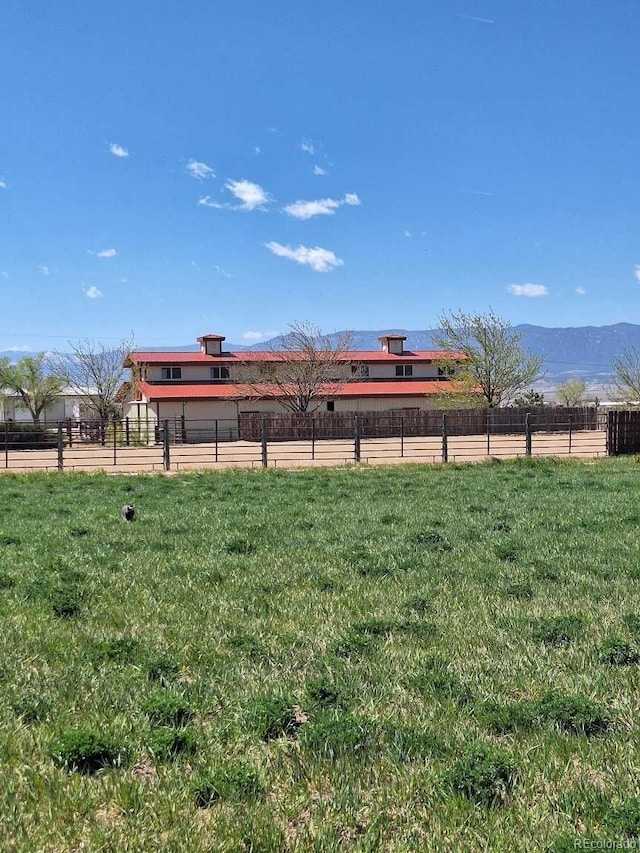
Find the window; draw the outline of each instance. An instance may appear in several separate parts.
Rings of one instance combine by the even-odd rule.
[[[351,374],[356,377],[362,379],[369,377],[369,366],[362,364],[351,364]]]
[[[455,366],[449,365],[443,366],[438,367],[438,377],[449,378],[455,375]]]
[[[216,366],[210,368],[210,378],[215,380],[222,379],[229,379],[229,368],[226,366]]]
[[[413,365],[396,365],[396,377],[411,377],[413,374]]]
[[[181,379],[181,367],[162,367],[162,380],[177,380]]]
[[[330,412],[334,412],[335,410],[335,402],[333,401],[327,401],[327,411]]]

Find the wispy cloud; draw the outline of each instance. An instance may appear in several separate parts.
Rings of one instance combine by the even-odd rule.
[[[581,295],[585,295],[587,292],[585,288],[581,286],[579,286],[575,288],[575,290],[576,294]]]
[[[533,298],[548,296],[548,288],[544,285],[532,283],[525,283],[523,284],[511,284],[507,286],[506,290],[515,296],[523,296]]]
[[[50,274],[50,270],[47,266],[43,265],[42,265],[38,267],[43,276],[49,276]]]
[[[348,193],[341,199],[336,199],[328,198],[309,201],[298,201],[289,205],[284,208],[284,212],[295,218],[305,220],[320,215],[333,215],[338,208],[343,205],[349,205],[353,206],[361,204],[359,197],[354,193]]]
[[[464,189],[460,189],[455,191],[462,194],[468,194],[475,195],[491,197],[496,195],[494,192],[477,190]]]
[[[261,152],[261,150],[260,146],[254,146],[254,155],[258,156]]]
[[[129,156],[129,153],[127,149],[120,145],[112,142],[109,146],[109,150],[111,154],[119,158],[124,158]]]
[[[215,178],[215,170],[205,163],[191,159],[187,164],[186,169],[194,178],[201,180],[208,178]]]
[[[7,184],[5,178],[1,176],[0,177],[0,188],[5,189],[7,188]]]
[[[97,258],[112,258],[116,256],[117,252],[115,248],[110,248],[97,252]]]
[[[20,353],[24,352],[28,352],[30,351],[30,347],[26,346],[12,346],[7,349],[7,351],[12,352]]]
[[[0,276],[8,280],[9,279],[9,275],[6,271],[2,270],[4,271],[0,271]]]
[[[84,291],[86,296],[90,299],[94,299],[101,298],[103,295],[102,291],[95,286],[92,286]]]
[[[334,252],[323,248],[317,247],[312,248],[301,245],[295,248],[273,241],[265,244],[265,245],[271,252],[277,256],[286,258],[294,261],[299,264],[309,266],[314,270],[320,272],[326,272],[336,267],[343,266],[345,262],[336,256]]]
[[[242,336],[243,340],[253,343],[264,341],[276,336],[279,333],[275,332],[245,331]]]
[[[232,277],[231,273],[228,272],[218,265],[214,265],[213,268],[218,274],[224,278],[228,279]]]
[[[634,273],[636,279],[640,284],[640,265],[636,265]]]
[[[314,167],[314,174],[320,176],[326,175],[328,171],[316,164]]]
[[[315,154],[315,148],[313,144],[309,141],[303,141],[300,146],[300,148],[303,152],[311,154]]]
[[[406,238],[410,238],[414,235],[413,234],[410,230],[406,229],[404,229],[403,234]]]
[[[225,188],[235,197],[239,204],[227,203],[221,203],[212,201],[210,196],[201,197],[198,201],[198,205],[220,209],[227,209],[247,211],[260,210],[264,210],[272,200],[271,196],[258,184],[243,179],[239,181],[229,180],[225,183]]]
[[[457,13],[456,17],[467,20],[484,23],[490,24],[494,24],[497,22],[493,19],[490,19],[468,15],[467,14]]]

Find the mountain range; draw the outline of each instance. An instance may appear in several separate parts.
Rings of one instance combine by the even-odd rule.
[[[576,377],[584,380],[590,389],[604,389],[610,380],[612,359],[627,349],[634,346],[640,351],[640,325],[628,323],[620,323],[612,325],[558,328],[524,324],[512,327],[522,336],[522,345],[543,357],[545,377],[537,386],[550,388],[569,378]],[[381,330],[359,330],[351,332],[352,340],[351,347],[355,350],[377,350],[380,345],[377,337],[390,333],[406,335],[405,350],[428,350],[434,347],[433,338],[434,330],[416,330],[386,329]],[[225,342],[225,349],[238,351],[243,349],[262,350],[281,347],[283,337],[277,337],[268,341],[248,347]],[[197,345],[190,344],[183,346],[168,346],[154,349],[158,351],[197,351]],[[17,361],[29,353],[6,351],[0,353],[0,358],[8,357],[13,361]],[[338,333],[328,336],[335,339],[343,333]]]

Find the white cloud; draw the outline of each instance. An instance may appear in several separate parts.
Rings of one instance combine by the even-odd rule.
[[[506,290],[515,296],[522,296],[534,298],[539,297],[543,297],[548,295],[548,288],[544,285],[529,283],[523,284],[511,284],[507,286]]]
[[[277,335],[277,332],[268,332],[252,331],[248,331],[243,333],[242,338],[247,341],[254,343],[269,339]]]
[[[636,265],[634,274],[637,281],[640,282],[640,265]]]
[[[224,278],[228,278],[226,279],[232,278],[232,275],[228,272],[218,265],[214,265],[213,267],[219,275],[220,275]]]
[[[310,201],[298,201],[285,207],[284,210],[288,215],[298,219],[308,219],[320,215],[333,215],[338,208],[343,205],[360,205],[360,201],[356,193],[348,193],[340,200],[328,198]]]
[[[302,143],[300,147],[303,152],[311,154],[314,154],[315,150],[314,145],[310,142],[306,141],[302,142]]]
[[[318,247],[311,248],[301,245],[295,248],[272,241],[264,245],[273,253],[278,256],[290,259],[302,265],[306,265],[319,272],[324,272],[329,271],[333,268],[345,265],[344,261],[336,256],[332,251]]]
[[[254,146],[254,153],[255,155],[259,155],[261,152],[261,148],[258,146]]]
[[[115,156],[121,158],[128,157],[129,153],[127,149],[118,144],[112,143],[109,146],[109,151]]]
[[[584,287],[580,286],[575,288],[575,290],[576,294],[581,295],[585,295],[587,291]]]
[[[40,271],[43,275],[48,276],[50,275],[50,271],[48,267],[43,265],[38,267]]]
[[[103,258],[111,258],[116,256],[117,252],[115,248],[110,248],[98,252],[96,257]]]
[[[410,230],[406,229],[403,232],[404,236],[408,238],[412,237],[413,235],[413,234]]]
[[[272,200],[271,196],[258,184],[243,179],[239,181],[229,180],[225,183],[225,188],[229,190],[240,203],[236,205],[228,203],[219,203],[211,200],[210,196],[201,197],[198,201],[198,205],[210,207],[218,209],[227,209],[247,211],[260,210],[264,210]]]
[[[209,166],[203,162],[196,161],[192,159],[187,164],[186,169],[191,175],[197,179],[215,178],[215,171]]]
[[[323,168],[315,164],[314,169],[314,174],[319,176],[326,175],[327,171]]]
[[[6,189],[7,188],[7,184],[5,178],[0,176],[0,188]]]
[[[96,286],[92,286],[85,290],[86,297],[90,299],[94,299],[101,298],[103,294]]]
[[[11,346],[13,347],[9,347],[7,351],[19,353],[24,352],[29,352],[30,348],[27,346]]]

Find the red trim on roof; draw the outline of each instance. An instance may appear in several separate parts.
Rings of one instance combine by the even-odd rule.
[[[256,389],[249,386],[230,384],[196,384],[178,383],[171,385],[157,385],[143,382],[138,385],[139,390],[148,401],[230,400],[273,399],[279,395],[265,386],[265,393],[257,393]],[[449,389],[452,383],[448,381],[386,381],[346,383],[340,390],[330,392],[330,398],[343,398],[420,397],[431,394],[442,393]]]

